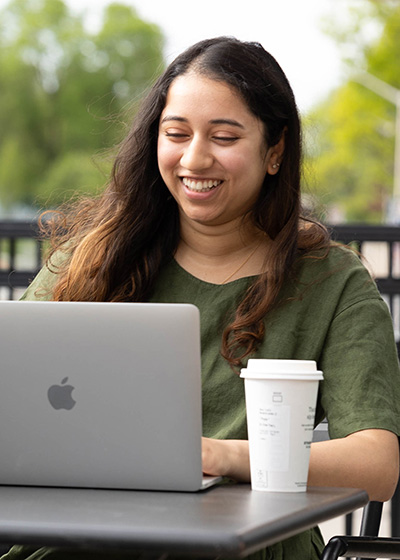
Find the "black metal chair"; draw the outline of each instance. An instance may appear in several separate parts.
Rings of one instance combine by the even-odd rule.
[[[322,554],[321,560],[336,560],[340,557],[358,557],[358,560],[382,558],[400,559],[400,538],[390,537],[391,538],[378,537],[383,503],[379,502],[370,502],[364,507],[360,536],[333,536],[326,545]]]
[[[361,554],[363,559],[389,558],[393,560],[400,559],[400,538],[368,537],[356,537],[338,536],[332,538],[326,546],[320,560],[336,560],[341,556],[352,557]]]
[[[378,537],[382,512],[383,503],[371,501],[365,506],[362,519],[360,534],[359,536],[345,535],[336,536],[332,537],[326,545],[320,560],[336,560],[340,557],[352,558],[358,556],[357,560],[389,558],[395,560],[400,558],[400,538],[396,537]],[[399,494],[399,485],[396,491]]]

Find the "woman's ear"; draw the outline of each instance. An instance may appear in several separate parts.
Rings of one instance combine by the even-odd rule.
[[[275,175],[279,170],[284,154],[285,147],[285,143],[286,127],[283,131],[279,141],[276,145],[269,147],[267,155],[268,161],[267,172],[271,175]]]

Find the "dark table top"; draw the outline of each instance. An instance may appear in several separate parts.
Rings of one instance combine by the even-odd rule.
[[[306,492],[292,493],[253,492],[247,484],[218,486],[203,492],[191,493],[49,488],[0,486],[0,542],[9,543],[100,548],[141,550],[151,553],[164,553],[209,556],[225,555],[243,557],[259,549],[289,537],[328,519],[347,513],[366,504],[368,500],[367,494],[361,490],[334,488],[311,488]]]

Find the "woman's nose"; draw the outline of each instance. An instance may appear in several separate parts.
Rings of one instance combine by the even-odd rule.
[[[180,162],[185,169],[193,171],[199,171],[210,168],[213,163],[213,156],[207,141],[199,138],[193,138],[185,147]]]

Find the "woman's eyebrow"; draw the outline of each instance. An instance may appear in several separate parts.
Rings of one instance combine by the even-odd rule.
[[[210,124],[225,124],[241,128],[242,129],[246,128],[242,125],[242,124],[235,120],[231,119],[226,119],[222,118],[220,119],[214,119],[210,121],[209,120]]]
[[[166,116],[162,118],[161,123],[167,122],[169,121],[188,122],[188,118],[187,120],[186,118],[173,115],[166,115]]]
[[[242,124],[237,121],[233,119],[220,118],[218,119],[213,119],[208,122],[211,124],[216,125],[225,124],[237,127],[243,129],[245,128]],[[189,122],[187,118],[182,117],[175,115],[167,115],[162,118],[161,123],[172,121],[184,122],[185,123]]]

